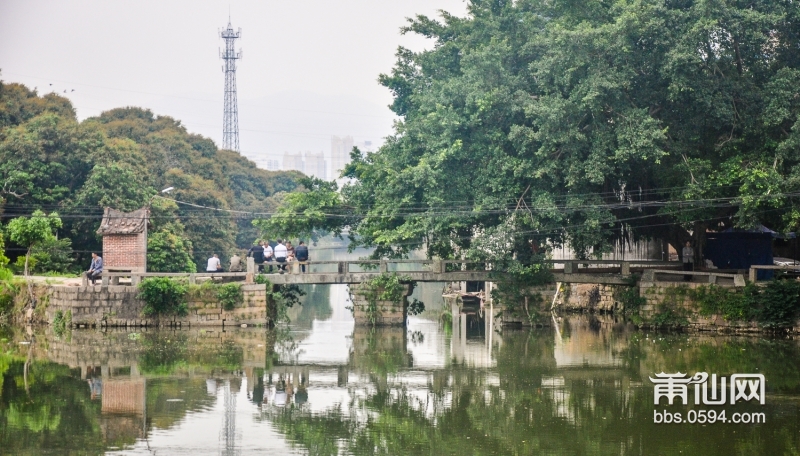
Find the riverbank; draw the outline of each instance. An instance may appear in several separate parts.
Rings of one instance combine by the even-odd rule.
[[[274,324],[276,317],[276,307],[267,292],[268,284],[220,284],[209,281],[199,285],[184,285],[182,295],[173,297],[175,307],[169,311],[151,308],[139,287],[122,285],[108,286],[80,286],[80,279],[40,277],[30,281],[30,294],[28,284],[23,280],[17,280],[10,284],[2,299],[2,322],[27,325],[44,324],[78,328],[123,327],[154,327],[165,326],[180,327],[203,326],[261,326]],[[156,290],[156,295],[168,295],[170,290]]]
[[[664,281],[639,281],[628,286],[584,284],[563,284],[555,303],[555,308],[568,313],[590,313],[620,315],[625,316],[640,328],[678,328],[692,331],[734,333],[783,333],[800,334],[800,283],[790,280],[779,280],[755,284],[750,282],[744,286],[722,285],[692,282]]]

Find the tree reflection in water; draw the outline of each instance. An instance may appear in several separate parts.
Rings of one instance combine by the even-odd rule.
[[[492,349],[496,367],[488,370],[449,362],[445,367],[427,372],[427,385],[420,385],[411,379],[419,374],[406,347],[391,331],[355,332],[349,368],[368,382],[351,382],[348,386],[348,400],[319,411],[307,406],[263,408],[262,418],[275,424],[289,439],[312,454],[651,454],[664,453],[703,454],[797,454],[800,410],[800,365],[796,361],[800,353],[797,342],[771,339],[640,332],[612,320],[589,316],[563,319],[560,333],[548,330],[503,332],[502,342]],[[736,410],[766,412],[768,425],[662,426],[653,424],[653,390],[647,377],[663,370],[693,372],[700,370],[727,375],[738,372],[763,373],[768,380],[769,401],[762,409],[740,404]]]
[[[308,350],[328,350],[326,344],[308,345],[309,330],[292,328],[129,332],[74,331],[66,338],[47,333],[3,330],[0,354],[0,453],[71,452],[97,454],[116,448],[142,444],[155,429],[167,441],[195,436],[188,421],[223,412],[223,392],[239,398],[227,442],[228,448],[262,448],[266,432],[301,452],[313,454],[675,454],[796,454],[800,442],[800,344],[794,340],[637,331],[616,319],[577,316],[557,320],[558,328],[493,333],[490,347],[487,334],[448,335],[435,323],[417,319],[408,330],[356,328],[331,340],[349,346],[349,356],[335,359]],[[766,425],[653,425],[653,389],[647,377],[659,372],[762,373],[767,379],[767,406],[738,405],[728,411],[764,411],[768,420]],[[100,383],[93,400],[92,380]],[[221,415],[213,418],[219,427],[224,421]],[[691,407],[673,406],[672,411],[687,410]],[[257,429],[246,434],[238,429]]]

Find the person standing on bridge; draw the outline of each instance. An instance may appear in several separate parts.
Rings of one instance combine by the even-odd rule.
[[[309,257],[309,253],[308,248],[302,240],[301,240],[298,245],[295,249],[295,255],[296,259],[300,264],[301,272],[304,273],[306,272],[306,266],[304,263],[308,261]]]
[[[285,268],[286,258],[288,253],[286,247],[280,239],[274,249],[274,255],[275,259],[278,264],[278,269],[281,274],[285,272]]]
[[[691,245],[691,242],[687,241],[684,248],[682,249],[682,253],[683,271],[694,271],[694,250]],[[689,275],[685,275],[684,278],[685,281],[691,281],[693,276]]]
[[[259,241],[254,245],[252,246],[248,252],[248,257],[252,257],[256,266],[258,272],[263,272],[264,268],[263,266],[264,260],[264,252],[263,241]]]

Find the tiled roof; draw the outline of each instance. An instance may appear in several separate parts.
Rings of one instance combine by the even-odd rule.
[[[143,232],[148,219],[148,209],[144,208],[128,213],[106,207],[104,213],[100,228],[96,232],[101,235],[114,234],[138,234]]]

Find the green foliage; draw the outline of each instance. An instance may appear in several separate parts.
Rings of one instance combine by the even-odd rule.
[[[115,109],[79,122],[68,99],[52,94],[41,96],[21,85],[0,83],[0,211],[7,216],[28,215],[32,209],[57,207],[60,213],[87,217],[65,217],[62,233],[72,240],[74,249],[79,253],[79,264],[88,263],[88,252],[100,249],[100,237],[95,233],[104,206],[130,211],[147,205],[158,190],[169,186],[176,187],[170,197],[194,204],[225,209],[245,208],[249,211],[272,212],[283,193],[294,190],[301,175],[295,172],[272,172],[258,169],[255,164],[235,152],[217,149],[210,139],[189,133],[179,121],[139,108]],[[210,252],[224,253],[248,245],[257,234],[249,219],[220,217],[216,211],[204,211],[192,206],[182,206],[167,214],[153,213],[154,235],[165,222],[181,222],[181,237],[204,250],[184,249],[196,264],[204,261]],[[175,263],[162,265],[166,269],[186,270],[188,266],[183,254]],[[177,244],[166,233],[160,241],[163,250]],[[176,236],[178,230],[167,230]]]
[[[581,256],[600,255],[625,236],[665,238],[679,250],[691,231],[703,233],[706,227],[766,225],[783,232],[800,226],[799,199],[789,196],[800,190],[800,69],[800,19],[795,2],[714,2],[654,1],[585,3],[534,0],[493,2],[470,0],[465,18],[441,12],[441,18],[417,16],[402,30],[430,39],[433,45],[419,52],[399,48],[394,69],[379,80],[393,95],[392,111],[400,117],[394,133],[376,153],[355,152],[343,175],[353,181],[342,189],[339,201],[329,188],[310,189],[311,195],[284,200],[287,231],[300,232],[323,226],[332,232],[348,227],[353,245],[376,246],[375,257],[403,256],[415,248],[427,248],[429,256],[451,257],[470,247],[474,235],[511,222],[522,242],[513,247],[516,255],[542,245],[567,243]],[[675,201],[666,208],[646,203],[654,201]],[[709,200],[715,198],[731,199],[731,205]]]
[[[179,222],[171,222],[163,225],[159,230],[149,234],[148,239],[147,265],[150,272],[196,272],[196,265],[192,258],[193,252],[192,242],[184,236],[184,231]]]
[[[268,292],[271,288],[272,284],[267,275],[262,274],[258,274],[254,277],[254,282],[257,284],[267,285]]]
[[[295,305],[300,305],[300,298],[306,294],[298,285],[282,285],[273,291],[273,286],[267,275],[261,274],[257,274],[254,279],[255,283],[266,285],[267,295],[283,306],[292,308]]]
[[[657,328],[672,328],[683,327],[688,324],[688,320],[685,314],[681,309],[673,306],[662,306],[659,312],[654,315],[653,316],[650,323]]]
[[[8,318],[12,310],[13,306],[14,296],[16,295],[17,289],[13,282],[14,278],[11,270],[7,266],[9,262],[8,258],[4,256],[4,248],[3,231],[0,229],[0,322],[2,322]]]
[[[306,190],[295,192],[285,195],[277,211],[270,218],[253,220],[252,224],[260,230],[262,237],[297,238],[308,238],[314,236],[314,229],[328,230],[337,235],[341,233],[342,221],[346,216],[346,210],[341,207],[342,199],[335,182],[327,182],[313,177],[298,180]]]
[[[100,454],[106,451],[108,445],[102,433],[100,403],[91,399],[87,382],[74,375],[68,366],[34,358],[26,360],[25,356],[11,356],[5,353],[0,355],[0,383],[3,393],[3,406],[0,415],[5,432],[0,435],[0,447],[5,454],[45,454],[49,452],[68,454]],[[135,439],[130,439],[124,444],[133,444]]]
[[[296,305],[301,305],[300,298],[307,293],[297,285],[282,285],[275,288],[266,274],[259,274],[254,277],[254,282],[258,284],[262,284],[266,286],[267,299],[275,304],[276,308],[275,322],[289,322],[289,316],[286,309],[292,308]]]
[[[800,318],[800,282],[789,280],[773,280],[764,287],[759,295],[758,312],[758,319],[765,327],[775,327],[784,328],[793,326]]]
[[[275,300],[275,302],[279,304],[280,307],[290,308],[300,304],[300,298],[306,294],[298,285],[280,285],[276,291],[267,291],[268,296]]]
[[[242,305],[244,301],[244,297],[243,290],[240,284],[230,283],[232,284],[226,284],[219,286],[217,294],[219,302],[224,310],[230,311],[237,307]]]
[[[360,291],[367,300],[382,301],[389,301],[399,305],[404,298],[407,285],[410,281],[410,277],[399,275],[396,273],[385,272],[362,283],[363,287]]]
[[[4,323],[8,320],[13,312],[15,299],[20,290],[19,286],[14,282],[12,272],[7,269],[0,269],[0,323]]]
[[[9,263],[9,258],[5,256],[4,252],[5,250],[4,233],[2,229],[0,229],[0,274],[2,274],[2,271],[7,271],[6,267]],[[2,276],[0,276],[0,281],[4,280]]]
[[[67,309],[67,312],[62,312],[61,310],[57,310],[51,323],[54,333],[60,338],[67,330],[71,328],[72,322],[72,311]]]
[[[10,221],[7,228],[10,240],[11,240],[27,249],[24,270],[25,276],[29,275],[29,262],[33,248],[40,246],[47,242],[52,242],[55,238],[53,231],[62,227],[62,222],[57,213],[54,212],[48,215],[38,209],[29,217],[18,217]]]
[[[425,306],[424,302],[418,300],[418,299],[414,298],[411,303],[409,303],[407,311],[409,315],[419,315],[425,311]]]
[[[783,328],[792,327],[800,317],[800,281],[775,279],[762,286],[749,283],[742,289],[730,289],[712,285],[705,287],[699,287],[691,292],[691,297],[698,306],[702,315],[720,315],[727,321],[758,321],[763,327],[774,328]]]
[[[412,288],[416,285],[408,276],[403,276],[393,272],[385,272],[360,284],[356,293],[364,297],[367,304],[364,310],[371,325],[375,325],[380,316],[380,312],[378,306],[378,301],[388,301],[398,305],[402,304],[405,299],[407,287],[411,284]],[[414,306],[414,312],[421,313],[424,309],[424,303],[415,300]]]
[[[622,304],[624,314],[633,317],[638,317],[641,306],[645,305],[647,301],[644,297],[640,296],[640,289],[637,284],[638,277],[633,277],[627,286],[618,286],[614,288],[613,295],[614,299]]]
[[[74,263],[72,245],[72,241],[67,238],[58,239],[54,237],[42,242],[34,246],[31,251],[30,263],[29,268],[35,273],[43,274],[50,273],[66,273],[71,270]]]
[[[183,316],[188,315],[188,309],[186,301],[186,297],[188,289],[187,284],[182,281],[177,280],[166,277],[155,277],[144,279],[138,286],[139,292],[136,299],[142,299],[145,303],[143,310],[144,316],[168,316],[172,315]]]

